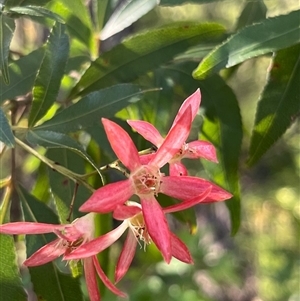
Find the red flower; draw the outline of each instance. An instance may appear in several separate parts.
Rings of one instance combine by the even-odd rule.
[[[128,133],[115,123],[106,119],[102,119],[103,125],[112,148],[124,166],[130,170],[130,174],[128,179],[106,185],[95,191],[91,197],[81,206],[80,210],[86,212],[97,212],[104,213],[112,211],[119,205],[124,204],[133,194],[138,195],[141,201],[142,210],[146,225],[151,237],[161,252],[166,262],[170,262],[172,256],[171,247],[171,237],[165,216],[155,197],[159,192],[183,200],[188,200],[198,196],[212,186],[211,192],[207,197],[204,202],[208,202],[221,201],[229,198],[233,195],[206,180],[200,178],[183,176],[184,177],[170,176],[165,176],[160,172],[160,168],[166,164],[179,150],[188,136],[191,125],[191,106],[188,106],[185,111],[180,114],[175,123],[153,157],[146,165],[142,165],[138,152]]]
[[[218,162],[216,155],[216,151],[214,146],[210,142],[198,140],[187,143],[183,142],[179,150],[169,161],[170,168],[169,173],[173,176],[186,176],[188,173],[185,167],[180,161],[184,158],[188,158],[192,159],[203,158],[214,162]],[[164,141],[164,139],[153,125],[147,122],[138,120],[127,120],[128,123],[132,128],[157,147],[160,147]],[[192,115],[192,121],[193,121],[198,111],[201,101],[201,94],[199,89],[190,96],[184,101],[177,114],[172,125],[171,129],[175,126],[179,119],[186,109],[190,106]],[[147,160],[152,156],[145,156],[147,158],[142,160]]]
[[[58,237],[58,238],[42,247],[22,263],[28,267],[41,265],[51,261],[62,255],[66,256],[70,254],[79,247],[83,246],[94,238],[94,214],[90,213],[76,220],[72,224],[62,225],[29,222],[17,222],[0,225],[0,233],[9,234],[41,234],[54,232]],[[82,259],[85,277],[88,291],[91,301],[100,301],[100,293],[98,287],[96,273],[99,277],[102,280],[106,287],[110,289],[113,293],[122,297],[126,297],[126,295],[113,285],[101,268],[96,256],[92,255],[93,256],[73,257],[73,259],[80,260]]]

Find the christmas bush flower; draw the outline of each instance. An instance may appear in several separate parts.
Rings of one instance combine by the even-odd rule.
[[[180,149],[189,134],[192,120],[191,106],[188,106],[185,110],[178,118],[176,122],[151,160],[145,165],[142,164],[137,150],[128,133],[115,123],[107,119],[102,118],[102,122],[109,141],[113,150],[125,167],[129,169],[130,174],[128,179],[106,185],[96,190],[90,198],[81,206],[80,210],[86,212],[95,212],[104,213],[112,211],[119,205],[123,204],[134,194],[140,197],[144,220],[150,235],[157,246],[160,250],[166,262],[169,263],[172,257],[171,246],[171,237],[165,216],[160,206],[155,197],[159,193],[163,193],[170,196],[173,196],[181,200],[188,200],[198,196],[211,186],[212,188],[210,193],[204,201],[205,202],[221,201],[230,198],[232,195],[221,188],[201,178],[182,176],[183,177],[171,176],[165,176],[160,172],[160,168],[166,164]]]
[[[91,213],[77,219],[71,224],[62,225],[31,222],[16,222],[0,225],[0,233],[13,235],[22,234],[42,234],[54,232],[58,238],[39,249],[27,259],[25,260],[23,264],[28,267],[43,265],[57,258],[62,255],[65,256],[70,254],[79,247],[82,246],[90,241],[94,238],[94,214]],[[113,285],[101,268],[96,256],[95,255],[72,258],[75,260],[82,260],[85,278],[88,291],[91,301],[100,301],[100,293],[98,287],[96,273],[99,277],[102,280],[106,287],[110,289],[113,293],[122,297],[126,297],[126,295]]]
[[[113,213],[113,217],[123,222],[115,229],[98,238],[97,238],[86,244],[79,247],[79,248],[65,257],[68,259],[73,259],[79,257],[92,256],[102,251],[111,245],[129,228],[127,236],[118,261],[115,272],[115,281],[118,282],[126,273],[133,259],[137,245],[141,240],[144,244],[144,248],[153,241],[158,241],[149,233],[141,207],[139,203],[129,201],[124,205],[118,205]],[[169,230],[171,249],[171,255],[181,261],[187,263],[193,263],[193,261],[187,246]],[[204,201],[206,197],[210,194],[212,187],[210,186],[205,192],[193,199],[167,207],[162,209],[164,214],[180,211],[196,205]],[[162,252],[159,245],[157,245],[158,249]],[[154,234],[159,236],[159,231]]]
[[[218,162],[216,155],[216,151],[214,146],[210,142],[198,140],[187,143],[183,142],[178,152],[169,160],[169,164],[170,168],[169,171],[170,175],[179,175],[177,176],[187,175],[188,173],[185,167],[180,161],[184,158],[188,158],[192,159],[203,158],[214,162]],[[153,125],[145,121],[135,120],[127,120],[128,124],[136,131],[140,134],[147,140],[157,147],[160,147],[164,141],[164,139]],[[177,114],[172,125],[171,129],[175,126],[179,119],[186,109],[186,108],[190,106],[192,115],[192,121],[193,121],[198,111],[201,101],[201,96],[200,89],[198,89],[184,101]],[[141,160],[145,161],[152,157],[148,155]]]

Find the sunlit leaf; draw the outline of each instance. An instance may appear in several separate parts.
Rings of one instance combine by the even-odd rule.
[[[44,130],[48,130],[62,132],[70,132],[82,129],[92,125],[99,121],[103,117],[108,117],[112,116],[117,112],[128,105],[128,104],[139,100],[145,92],[140,90],[136,85],[128,84],[122,84],[94,92],[89,94],[76,103],[56,114],[52,119],[37,127],[37,129]]]
[[[300,69],[300,46],[299,44],[292,47],[279,51],[274,57],[271,70],[268,77],[268,82],[264,89],[258,104],[256,115],[254,128],[252,134],[249,153],[248,164],[253,166],[261,157],[285,132],[300,114],[300,95],[299,91]]]
[[[8,63],[9,49],[15,28],[15,24],[13,19],[9,18],[0,12],[0,61],[1,59],[0,66],[0,76],[1,74],[5,84],[9,84],[9,76]]]
[[[234,34],[226,41],[206,56],[193,73],[193,77],[197,79],[202,79],[224,68],[231,67],[248,59],[254,57],[282,49],[293,45],[299,43],[300,39],[300,10],[289,13],[289,14],[267,19],[259,23],[249,26]]]
[[[0,140],[8,146],[10,147],[14,147],[15,143],[14,137],[10,126],[6,117],[2,109],[0,107]]]
[[[28,120],[28,123],[30,127],[32,126],[46,114],[48,110],[55,101],[59,90],[61,80],[63,76],[69,52],[69,40],[64,31],[64,26],[57,22],[50,35],[47,43],[44,57],[33,87],[33,100]]]
[[[80,80],[71,93],[71,97],[80,94],[85,94],[111,85],[115,83],[131,81],[150,70],[152,70],[160,65],[169,61],[176,55],[185,51],[190,47],[203,42],[213,41],[221,37],[225,30],[224,27],[218,24],[214,23],[197,24],[193,23],[183,24],[175,24],[138,34],[128,39],[109,51],[105,53],[92,63]]]
[[[45,17],[49,18],[53,20],[61,23],[65,23],[64,19],[59,15],[54,13],[47,9],[40,6],[24,6],[20,7],[13,7],[10,9],[9,9],[8,13],[14,13],[14,15],[24,16]]]
[[[16,251],[13,236],[8,235],[0,234],[0,286],[1,286],[0,291],[1,292],[0,299],[7,301],[23,301],[28,300],[22,284],[21,278],[17,264],[16,255]]]
[[[101,40],[104,40],[121,31],[125,28],[129,26],[151,10],[159,3],[159,0],[126,0],[118,6],[111,16],[108,21],[105,25],[100,34]]]
[[[37,72],[44,54],[44,48],[39,48],[41,49],[36,50],[14,62],[9,65],[9,71],[11,80],[9,85],[3,85],[0,81],[1,86],[0,93],[0,104],[7,99],[12,99],[20,95],[25,95],[31,91],[35,78]]]
[[[201,4],[217,2],[226,1],[224,0],[161,0],[160,3],[161,6],[174,6],[186,4],[192,3],[195,4]]]

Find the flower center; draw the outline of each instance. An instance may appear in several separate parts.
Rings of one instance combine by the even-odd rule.
[[[189,147],[187,143],[184,143],[178,152],[174,155],[170,161],[170,162],[173,161],[180,161],[185,155],[188,150],[189,152]]]
[[[151,244],[152,240],[150,236],[146,226],[144,220],[142,213],[140,213],[129,219],[131,220],[130,221],[129,226],[133,232],[141,248],[142,246],[140,242],[141,240],[144,244],[144,250],[145,250],[147,245]]]
[[[137,195],[143,195],[152,194],[157,195],[159,191],[161,182],[161,176],[164,175],[160,173],[159,169],[153,166],[152,166],[145,165],[140,168],[133,174],[132,173],[131,178],[133,182],[135,187],[135,191]]]

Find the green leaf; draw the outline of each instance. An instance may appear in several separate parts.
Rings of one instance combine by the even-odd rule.
[[[44,17],[49,18],[53,20],[61,23],[65,23],[64,19],[59,15],[47,9],[40,6],[24,6],[20,7],[13,7],[7,11],[9,12],[7,13],[12,13],[17,15],[27,17],[25,16]]]
[[[207,3],[220,2],[225,0],[161,0],[159,5],[164,6],[176,6],[186,4],[192,3],[197,4],[203,4]]]
[[[24,6],[34,5],[43,6],[53,0],[7,0],[5,4],[5,6],[9,7]]]
[[[40,300],[55,300],[62,301],[69,300],[82,301],[83,297],[81,292],[79,278],[74,279],[69,275],[65,275],[59,272],[56,266],[55,266],[53,262],[37,267],[29,268],[34,290]],[[51,209],[42,202],[36,199],[31,195],[21,186],[18,189],[18,193],[22,202],[25,219],[27,221],[41,222],[58,224],[58,220],[57,217]],[[27,253],[30,255],[45,244],[55,239],[55,235],[26,235],[27,247]]]
[[[0,68],[1,74],[3,78],[5,84],[9,85],[9,78],[8,63],[9,49],[15,28],[15,24],[13,19],[7,17],[0,12],[0,61],[1,59]]]
[[[13,236],[8,235],[0,234],[0,293],[0,301],[23,301],[27,300],[26,294],[24,290],[19,271],[17,264],[16,255],[16,249],[15,249]]]
[[[282,49],[293,45],[299,43],[300,39],[300,10],[291,12],[287,15],[283,15],[265,20],[260,23],[252,25],[243,29],[237,33],[232,35],[229,39],[206,56],[193,73],[193,77],[197,79],[202,79],[225,68],[231,67],[248,59],[254,57]]]
[[[9,71],[11,80],[9,85],[7,86],[0,83],[1,87],[0,92],[0,104],[7,99],[12,99],[20,95],[24,95],[28,93],[32,88],[35,78],[37,72],[40,66],[42,58],[43,58],[44,50],[45,49],[41,48],[35,51],[34,51],[9,65]]]
[[[257,109],[254,128],[252,134],[249,153],[249,157],[247,162],[250,166],[254,165],[285,132],[288,129],[300,112],[300,95],[299,90],[300,68],[300,44],[277,52],[273,60],[272,67],[268,77],[268,82],[260,98]]]
[[[82,129],[92,125],[99,121],[103,117],[110,117],[123,108],[132,102],[138,101],[146,91],[141,91],[136,85],[128,84],[121,84],[112,87],[94,92],[89,94],[76,103],[58,113],[51,119],[35,128],[41,130],[48,130],[66,133]]]
[[[56,208],[59,215],[61,221],[66,222],[66,219],[69,214],[71,202],[74,192],[74,182],[62,175],[54,171],[49,168],[48,171],[51,191],[54,197]],[[84,173],[84,160],[74,153],[67,149],[51,149],[47,151],[47,157],[65,167],[77,173],[82,174]],[[81,184],[78,188],[74,202],[73,214],[74,218],[79,216],[78,208],[89,198],[90,192],[84,187]]]
[[[93,160],[85,151],[82,146],[66,134],[51,131],[47,131],[37,130],[35,131],[30,131],[28,132],[26,137],[29,142],[35,144],[40,145],[47,148],[66,148],[71,150],[75,152],[85,159],[86,160],[97,170],[97,167]]]
[[[238,19],[236,27],[238,29],[240,29],[244,27],[253,23],[257,23],[265,19],[266,17],[267,12],[267,8],[263,1],[261,0],[253,0],[251,1],[247,1],[245,6],[243,10]]]
[[[101,40],[105,40],[126,28],[136,21],[151,10],[158,4],[159,0],[127,0],[120,4],[113,13],[104,27],[100,33]]]
[[[63,76],[69,52],[69,41],[68,37],[64,32],[64,26],[59,23],[56,23],[49,37],[46,47],[45,54],[33,88],[33,101],[28,121],[29,127],[31,127],[44,116],[55,101],[59,90],[61,80]]]
[[[53,12],[61,16],[64,20],[71,37],[77,39],[86,47],[93,53],[95,52],[97,47],[96,42],[94,35],[92,23],[87,10],[87,7],[84,5],[82,0],[68,1],[70,0],[66,0],[62,1],[54,1],[50,3],[49,8]]]
[[[205,160],[201,160],[206,170],[210,175],[215,183],[231,192],[234,197],[225,202],[229,210],[231,219],[231,231],[233,236],[238,231],[240,224],[240,193],[239,184],[238,165],[241,148],[243,134],[241,117],[238,103],[236,97],[230,87],[223,81],[221,77],[214,76],[200,82],[200,86],[204,103],[206,103],[208,117],[204,121],[201,132],[200,139],[212,142],[217,148],[217,152],[219,163],[217,164]]]
[[[14,137],[8,121],[2,109],[0,107],[0,141],[2,141],[4,143],[9,147],[14,147],[15,143]]]
[[[71,93],[71,98],[78,94],[86,94],[104,87],[110,86],[114,83],[131,81],[150,70],[152,70],[160,65],[169,61],[176,55],[185,51],[190,47],[202,42],[213,41],[221,36],[225,31],[224,27],[218,24],[214,23],[197,24],[193,23],[185,24],[180,23],[175,25],[163,27],[139,34],[130,38],[104,54],[92,63],[80,80]]]

